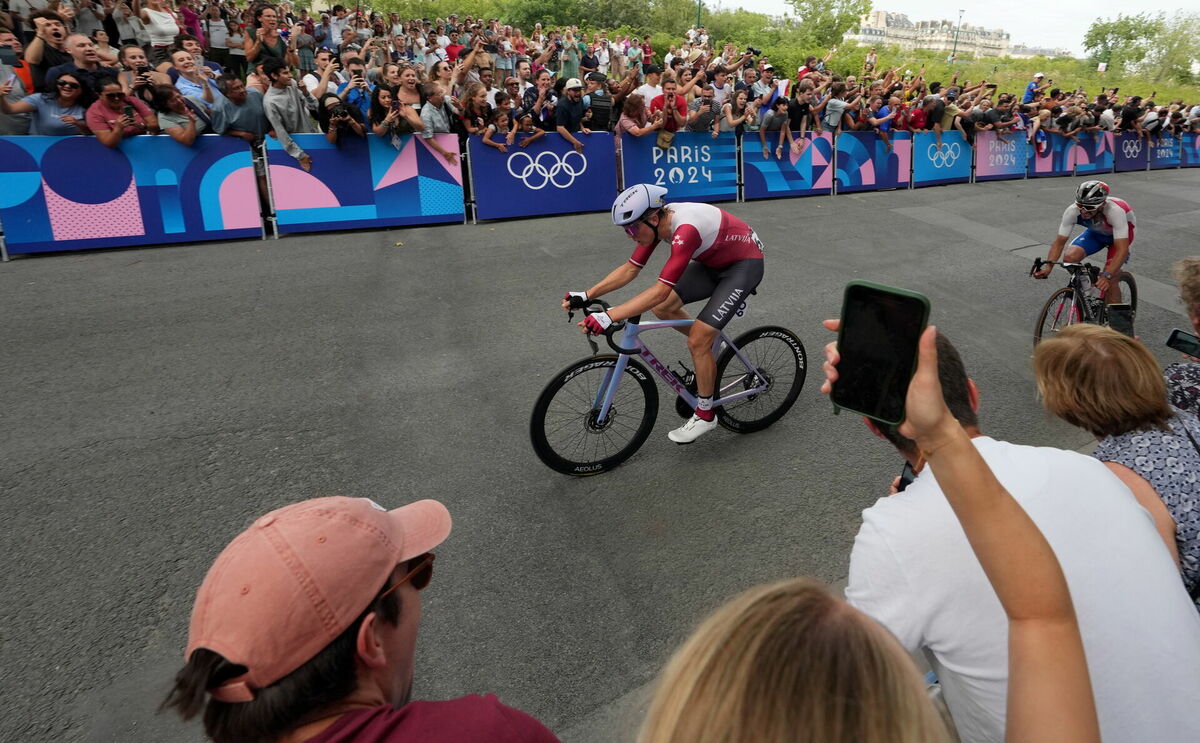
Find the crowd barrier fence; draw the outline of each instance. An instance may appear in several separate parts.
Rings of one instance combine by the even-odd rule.
[[[167,137],[133,137],[111,150],[92,137],[0,137],[0,255],[193,242],[337,230],[464,222],[469,215],[486,220],[608,210],[619,183],[656,183],[670,189],[670,200],[717,202],[911,188],[978,181],[1200,167],[1200,132],[1148,140],[1131,133],[1085,133],[1072,140],[1050,132],[1042,152],[1037,154],[1022,133],[979,133],[973,148],[960,133],[892,132],[889,144],[872,132],[818,133],[794,134],[803,145],[776,158],[773,146],[764,158],[758,135],[749,133],[741,144],[732,133],[677,133],[669,148],[659,148],[655,136],[619,137],[600,132],[578,136],[585,146],[577,152],[566,139],[552,132],[524,147],[515,144],[503,152],[472,137],[464,154],[451,162],[419,136],[347,138],[331,145],[322,134],[299,135],[294,139],[313,159],[308,173],[270,137],[258,153],[236,138],[205,135],[189,148]],[[457,151],[456,135],[437,135],[442,150]],[[266,163],[256,178],[255,157]]]

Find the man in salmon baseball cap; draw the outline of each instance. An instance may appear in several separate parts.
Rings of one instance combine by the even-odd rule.
[[[185,720],[203,713],[206,734],[217,743],[333,743],[420,740],[558,741],[551,732],[530,716],[501,704],[493,695],[474,695],[442,702],[410,702],[417,631],[421,616],[420,591],[431,583],[434,557],[431,551],[447,538],[451,529],[451,516],[440,502],[425,499],[390,511],[368,499],[337,496],[314,499],[284,507],[259,518],[220,553],[199,588],[192,614],[185,662],[163,706],[175,708]]]

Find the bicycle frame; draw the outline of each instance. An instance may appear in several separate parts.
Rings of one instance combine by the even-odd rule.
[[[670,388],[690,406],[695,407],[697,399],[665,364],[656,358],[639,335],[645,331],[690,326],[695,320],[664,320],[641,323],[627,321],[621,339],[623,347],[639,350],[638,354],[661,379]],[[620,354],[617,363],[607,372],[597,392],[592,408],[599,408],[597,420],[602,422],[606,419],[624,371],[632,354]],[[756,370],[743,353],[721,330],[713,344],[712,351],[715,358],[723,343],[731,349],[749,373],[758,376]],[[764,392],[768,385],[760,378],[760,383],[753,388],[714,399],[714,407],[734,402],[741,399]],[[736,382],[717,392],[723,393],[741,382]]]

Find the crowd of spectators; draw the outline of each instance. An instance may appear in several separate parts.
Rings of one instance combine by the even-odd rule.
[[[914,74],[897,67],[879,69],[873,49],[861,71],[829,69],[832,52],[823,59],[811,57],[794,72],[777,70],[760,50],[717,45],[703,28],[689,30],[685,40],[663,52],[652,49],[649,39],[536,25],[528,35],[493,18],[410,19],[338,5],[318,15],[281,5],[162,0],[57,0],[0,15],[0,133],[62,136],[93,133],[113,147],[121,136],[170,131],[132,102],[136,99],[162,114],[164,105],[183,106],[199,133],[234,134],[273,132],[299,162],[309,162],[289,135],[321,130],[332,138],[375,134],[396,142],[404,134],[456,133],[462,146],[472,135],[504,150],[537,131],[561,133],[577,149],[584,149],[591,131],[616,131],[629,136],[653,135],[666,147],[676,131],[751,134],[765,159],[803,151],[807,132],[877,131],[890,150],[892,131],[959,131],[971,142],[979,131],[994,131],[1002,138],[1025,135],[1043,153],[1051,131],[1074,139],[1089,131],[1132,131],[1150,139],[1200,128],[1200,101],[1159,103],[1112,89],[1095,94],[1061,89],[1039,72],[1023,91],[1000,91],[988,81],[926,81],[923,69]],[[258,103],[241,115],[242,128],[230,130],[220,76],[233,76],[264,97],[263,122],[248,122]],[[114,79],[131,102],[116,109],[129,123],[115,129],[116,116],[104,116],[100,90]],[[183,103],[166,104],[162,85],[177,87]]]

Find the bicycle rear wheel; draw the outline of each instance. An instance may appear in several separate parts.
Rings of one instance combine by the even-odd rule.
[[[739,359],[731,348],[726,348],[718,362],[716,392],[718,398],[756,387],[764,380],[769,384],[765,391],[718,407],[716,416],[723,427],[739,433],[748,433],[761,430],[774,423],[786,413],[795,402],[804,384],[807,367],[806,354],[800,339],[788,329],[775,326],[765,326],[748,331],[734,340],[733,345],[741,350],[756,370],[752,374]]]
[[[659,399],[654,380],[644,365],[631,358],[626,367],[606,419],[598,422],[599,404],[597,400],[604,382],[613,372],[619,357],[614,354],[583,359],[567,367],[552,378],[537,399],[531,416],[530,435],[534,451],[544,464],[561,473],[579,476],[595,475],[613,469],[634,454],[649,436],[658,412]]]
[[[1043,306],[1035,330],[1035,345],[1045,337],[1051,337],[1068,325],[1082,322],[1082,300],[1076,294],[1073,288],[1069,286],[1061,288],[1052,294]]]

